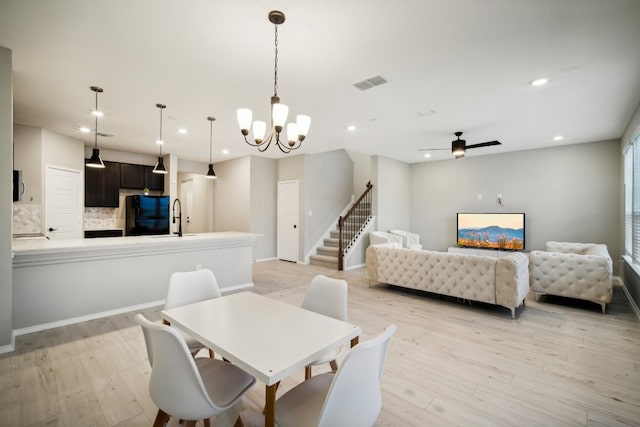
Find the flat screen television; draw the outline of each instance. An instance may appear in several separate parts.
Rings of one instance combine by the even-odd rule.
[[[513,251],[524,250],[525,246],[525,213],[457,213],[457,246],[462,247],[481,248],[499,250],[511,250]]]

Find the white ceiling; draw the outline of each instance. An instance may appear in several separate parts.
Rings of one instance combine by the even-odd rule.
[[[93,136],[79,133],[79,126],[93,127],[94,93],[88,89],[93,84],[105,89],[98,101],[106,116],[99,121],[98,130],[116,136],[99,139],[99,147],[151,154],[158,153],[159,113],[155,103],[164,103],[164,150],[189,160],[209,162],[209,115],[218,118],[213,126],[214,162],[258,152],[244,143],[235,119],[236,108],[250,107],[256,116],[266,120],[273,88],[273,26],[266,17],[271,9],[284,11],[287,21],[279,27],[279,95],[292,113],[312,116],[311,130],[301,149],[293,153],[318,153],[341,148],[374,155],[381,155],[411,163],[425,161],[419,147],[450,147],[454,131],[462,130],[468,145],[498,138],[504,145],[468,151],[468,156],[619,138],[640,100],[640,0],[271,0],[188,0],[106,0],[0,0],[0,45],[13,50],[15,122],[49,129],[93,144]],[[390,82],[363,92],[352,84],[378,75]],[[551,80],[543,87],[532,87],[529,82],[542,76]],[[285,156],[273,146],[263,155],[278,158]],[[431,160],[451,158],[450,151],[437,151]],[[188,128],[188,135],[177,134],[178,127]],[[557,134],[565,136],[561,143],[551,140]],[[346,131],[348,125],[358,126],[355,132]],[[220,153],[224,147],[231,152],[226,157]]]

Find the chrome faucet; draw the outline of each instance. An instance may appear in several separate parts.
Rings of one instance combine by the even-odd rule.
[[[182,237],[182,223],[181,208],[181,204],[180,199],[176,198],[173,203],[172,210],[172,223],[175,224],[176,222],[176,218],[179,219],[179,223],[178,232],[173,234],[178,234],[178,237]],[[179,207],[179,212],[178,210],[179,215],[176,217],[175,211],[176,203],[178,203]]]

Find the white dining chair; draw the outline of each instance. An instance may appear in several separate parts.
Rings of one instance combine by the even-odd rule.
[[[323,275],[317,275],[312,280],[309,285],[305,298],[302,304],[302,308],[343,321],[347,321],[347,296],[348,286],[346,281],[339,279],[330,278]],[[305,369],[305,379],[311,378],[312,372],[312,366],[314,366],[330,363],[331,367],[334,372],[338,369],[336,359],[342,355],[349,347],[345,345],[332,350],[309,365]]]
[[[380,413],[382,405],[380,382],[389,340],[396,330],[396,325],[390,325],[377,337],[357,345],[348,352],[336,374],[331,372],[318,375],[301,383],[281,396],[276,403],[276,422],[279,427],[368,427],[373,426]]]
[[[142,327],[152,368],[149,385],[149,391],[151,399],[159,409],[153,426],[163,426],[171,416],[186,420],[186,427],[195,426],[196,420],[204,420],[205,425],[209,425],[209,419],[215,416],[214,426],[241,426],[242,397],[255,383],[255,378],[233,364],[210,358],[192,358],[183,337],[172,327],[147,320],[142,314],[137,314],[134,319]]]
[[[217,280],[213,272],[208,269],[201,269],[199,270],[184,272],[175,272],[170,277],[169,285],[165,302],[165,309],[168,309],[193,303],[209,299],[218,298],[221,294]],[[201,350],[205,348],[205,346],[187,334],[180,332],[185,340],[190,351],[194,356]],[[213,352],[209,349],[210,357],[213,357]]]

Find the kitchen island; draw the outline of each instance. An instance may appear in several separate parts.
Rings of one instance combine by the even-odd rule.
[[[40,239],[14,239],[12,243],[13,261],[13,298],[14,330],[17,335],[114,314],[163,304],[170,276],[173,272],[209,268],[214,272],[223,294],[252,287],[252,251],[255,240],[259,235],[239,232],[219,232],[215,233],[186,234],[181,237],[174,235],[114,237],[109,238],[52,240]]]

